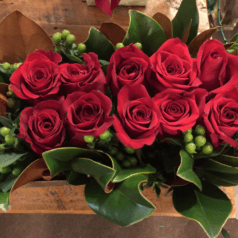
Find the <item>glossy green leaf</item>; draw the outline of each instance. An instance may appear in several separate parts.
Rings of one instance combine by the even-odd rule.
[[[94,151],[89,151],[91,150],[75,147],[61,147],[63,148],[59,148],[47,151],[42,154],[43,158],[50,159],[56,159],[62,161],[69,161],[73,159],[81,157],[86,158],[93,158],[97,160],[98,159],[102,160],[102,157],[98,152]]]
[[[209,13],[210,13],[214,10],[217,0],[207,0],[207,8]]]
[[[215,238],[220,232],[224,224],[228,218],[232,210],[232,206],[231,202],[227,196],[217,187],[207,182],[203,181],[202,184],[204,190],[200,191],[193,185],[188,185],[180,187],[175,187],[173,193],[173,203],[176,210],[182,215],[190,219],[196,220],[203,228],[210,238]]]
[[[136,11],[129,10],[130,20],[130,24],[126,35],[122,43],[126,46],[132,43],[140,42],[142,44],[142,48],[143,52],[150,56],[157,51],[162,44],[167,40],[167,38],[163,29],[162,28],[155,20],[140,12]]]
[[[238,42],[238,33],[236,33],[232,38],[230,41],[231,42]]]
[[[203,176],[202,177],[207,181],[215,185],[220,186],[225,186],[229,187],[230,186],[234,186],[238,185],[238,178],[237,174],[228,174],[216,172],[205,172]]]
[[[74,172],[80,173],[92,176],[104,190],[108,184],[112,179],[115,173],[115,171],[114,169],[102,164],[87,158],[76,158],[78,159],[74,159],[71,165]]]
[[[16,161],[20,158],[26,155],[28,153],[18,153],[10,152],[12,153],[0,154],[0,167],[5,167],[11,164]]]
[[[201,160],[197,161],[196,166],[197,167],[202,169],[206,171],[215,172],[231,174],[237,174],[238,177],[238,167],[233,167],[220,163],[217,161],[210,159],[203,159],[205,160]]]
[[[9,198],[10,192],[0,192],[0,209],[2,209],[5,213],[7,210],[9,202]]]
[[[82,60],[74,55],[72,55],[68,53],[67,52],[65,49],[62,49],[63,54],[70,60],[77,63],[81,64],[84,62]]]
[[[191,157],[185,150],[182,150],[180,151],[181,163],[179,167],[177,172],[177,176],[196,185],[200,190],[202,190],[202,186],[201,181],[194,171],[193,170],[193,165],[194,161]]]
[[[66,161],[61,161],[57,159],[55,159],[52,157],[46,157],[48,156],[44,157],[43,155],[43,157],[47,166],[50,171],[51,175],[51,178],[55,177],[58,174],[64,171],[66,171],[71,170],[71,166],[70,162]]]
[[[94,212],[112,222],[121,226],[128,226],[140,221],[149,216],[155,211],[155,206],[148,201],[141,193],[139,189],[140,182],[146,181],[146,177],[143,175],[135,175],[120,183],[115,186],[114,190],[110,193],[105,193],[103,189],[99,186],[97,182],[93,179],[88,183],[86,184],[85,191],[85,195],[86,201],[89,206]]]
[[[5,180],[3,180],[5,181],[0,183],[0,187],[2,191],[3,192],[5,193],[11,190],[12,187],[17,179],[18,176],[12,175],[14,174],[9,174]]]
[[[92,27],[91,27],[89,32],[89,36],[87,40],[83,43],[86,45],[86,52],[93,52],[97,54],[99,59],[101,59],[109,61],[111,56],[114,52],[115,51],[114,47],[110,41],[99,31],[96,29]]]
[[[88,175],[78,173],[73,171],[70,171],[67,177],[66,176],[66,181],[71,185],[77,186],[81,185],[85,185],[88,181],[90,179],[86,176]]]
[[[176,15],[172,21],[173,29],[173,38],[179,37],[181,40],[187,28],[190,23],[191,22],[188,40],[187,39],[187,44],[188,44],[197,36],[198,28],[199,17],[198,16],[198,11],[196,3],[196,0],[183,0],[178,11]]]
[[[11,120],[7,118],[0,116],[0,123],[2,123],[2,125],[11,129],[14,127],[12,124]]]
[[[214,160],[226,165],[234,167],[238,167],[238,157],[226,155],[220,154],[222,155],[220,155],[215,158],[214,159]]]

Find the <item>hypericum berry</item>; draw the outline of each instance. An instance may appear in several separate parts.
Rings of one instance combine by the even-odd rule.
[[[117,154],[118,150],[116,147],[112,147],[110,151],[109,150],[109,154],[113,156]]]
[[[188,133],[192,133],[192,128],[190,128],[190,129],[182,133],[184,134],[184,135]]]
[[[69,34],[66,38],[67,43],[70,45],[74,43],[76,39],[76,38],[73,34]]]
[[[12,174],[16,176],[19,176],[22,172],[24,169],[22,166],[18,166],[16,167],[12,170]]]
[[[66,29],[65,28],[62,32],[61,36],[63,37],[61,38],[66,38],[70,33],[70,31]]]
[[[131,154],[135,153],[135,149],[131,147],[125,147],[125,151],[129,154]]]
[[[13,108],[15,104],[15,100],[12,98],[8,98],[7,101],[7,105],[9,108]]]
[[[88,136],[84,136],[84,141],[88,143],[92,143],[94,140],[94,136],[89,136],[91,135]]]
[[[53,42],[56,44],[60,43],[62,36],[63,35],[59,32],[56,32],[52,37]]]
[[[101,135],[98,136],[102,139],[105,140],[106,139],[111,135],[109,131],[108,130],[104,131]]]
[[[129,160],[124,160],[122,163],[123,167],[128,168],[132,167],[131,166],[131,164]]]
[[[10,167],[8,166],[6,167],[0,167],[0,173],[4,174],[9,173],[12,171]]]
[[[77,48],[80,53],[82,53],[86,51],[86,45],[82,43],[78,44]]]
[[[205,131],[206,132],[204,127],[201,125],[197,125],[195,128],[195,133],[199,135],[205,135]]]
[[[7,145],[13,145],[15,143],[16,137],[11,137],[8,135],[5,136],[5,141]]]
[[[6,70],[10,69],[11,65],[7,62],[4,62],[3,64],[3,68]]]
[[[0,128],[0,134],[5,137],[7,135],[9,135],[11,129],[7,127],[4,127]]]
[[[135,45],[140,49],[142,49],[142,44],[139,42],[135,43]]]
[[[117,43],[115,48],[118,49],[124,47],[124,44],[122,43]]]
[[[190,133],[186,133],[184,136],[184,141],[187,142],[187,143],[192,141],[193,139],[193,135]]]
[[[128,159],[132,166],[136,166],[138,161],[137,160],[135,157],[129,157]]]
[[[13,93],[14,92],[11,88],[11,84],[9,84],[8,87],[8,91]]]
[[[22,63],[21,62],[19,63],[14,63],[13,65],[13,69],[16,70],[19,68]]]
[[[196,153],[196,145],[194,143],[190,142],[191,143],[186,144],[185,148],[187,152],[191,154]]]
[[[213,151],[213,147],[211,143],[207,143],[202,147],[202,151],[204,154],[208,154],[208,155],[212,153]]]
[[[198,135],[200,136],[196,136],[194,142],[195,140],[195,144],[198,146],[204,146],[206,143],[206,138],[204,136]]]
[[[121,161],[123,161],[125,157],[124,156],[123,154],[119,152],[120,153],[115,154],[117,155],[115,156],[116,160]]]

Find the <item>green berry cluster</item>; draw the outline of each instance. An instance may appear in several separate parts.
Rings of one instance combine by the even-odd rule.
[[[124,168],[128,168],[136,166],[138,163],[135,153],[135,149],[126,147],[124,147],[124,150],[120,152],[118,152],[118,149],[116,147],[112,146],[108,152],[108,153],[116,159]]]
[[[68,50],[72,50],[76,51],[74,53],[77,55],[81,54],[86,51],[86,45],[82,43],[81,43],[77,45],[75,43],[76,38],[75,35],[71,34],[69,30],[66,29],[61,32],[56,32],[52,37],[52,39],[54,43],[56,46],[54,50],[54,51],[58,53],[62,53],[62,47],[67,49]]]
[[[193,154],[197,153],[197,151],[201,152],[204,154],[211,154],[213,151],[213,147],[211,143],[207,141],[205,133],[206,134],[205,128],[201,125],[197,125],[194,129],[194,131],[192,128],[184,132],[184,140],[186,144],[185,147],[185,149],[188,153]]]
[[[17,63],[11,64],[7,62],[5,62],[2,64],[2,68],[5,70],[5,73],[11,75],[14,71],[18,69],[22,63],[21,62]]]
[[[20,106],[20,101],[22,101],[18,98],[16,96],[14,93],[14,92],[11,87],[11,84],[10,86],[9,84],[8,89],[7,93],[6,93],[8,97],[7,101],[7,105],[8,107],[11,111],[11,112],[18,109]]]
[[[120,48],[124,47],[124,44],[120,42],[118,43],[117,43],[115,47],[116,49],[116,50]],[[139,42],[135,43],[135,44],[138,48],[142,50],[142,44]]]

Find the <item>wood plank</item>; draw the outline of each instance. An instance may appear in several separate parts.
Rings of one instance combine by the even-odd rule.
[[[84,186],[72,186],[68,185],[66,181],[35,181],[37,182],[32,182],[21,187],[14,191],[11,196],[11,210],[7,211],[10,213],[43,213],[66,214],[95,214],[88,206],[85,200],[84,195]],[[181,217],[180,213],[177,213],[173,206],[172,201],[172,195],[164,196],[166,192],[166,189],[162,189],[160,198],[158,200],[155,193],[152,188],[143,190],[143,195],[153,203],[157,207],[156,211],[151,216],[166,216]],[[228,188],[223,188],[223,190],[227,195],[232,202],[233,208],[230,218],[236,218],[236,211],[233,187]]]
[[[81,42],[88,37],[86,34],[90,26],[99,27],[104,22],[114,22],[124,27],[128,27],[129,23],[129,17],[128,10],[132,9],[140,11],[152,17],[156,12],[161,12],[168,16],[172,20],[177,11],[179,4],[182,0],[173,1],[169,0],[148,0],[146,7],[118,7],[114,10],[112,18],[109,16],[102,12],[96,7],[89,7],[86,5],[86,1],[76,0],[66,0],[68,1],[60,0],[49,1],[43,0],[20,0],[16,1],[10,0],[0,1],[0,20],[14,10],[18,10],[41,26],[51,36],[56,32],[62,29],[69,28],[71,32],[77,36],[77,41]],[[200,20],[199,29],[200,32],[209,28],[206,4],[206,0],[197,0],[199,11]],[[81,25],[83,30],[81,35]]]

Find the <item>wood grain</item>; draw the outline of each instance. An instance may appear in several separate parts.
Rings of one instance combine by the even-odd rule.
[[[140,11],[152,17],[155,13],[160,12],[166,15],[172,20],[175,15],[179,5],[170,0],[148,0],[146,7],[117,7],[113,12],[112,18],[109,16],[102,12],[96,7],[86,5],[86,1],[78,0],[56,0],[52,1],[40,0],[4,0],[0,2],[0,20],[1,20],[10,13],[15,10],[18,10],[41,26],[46,31],[49,36],[52,36],[55,32],[60,31],[66,28],[70,30],[76,37],[76,43],[83,42],[87,39],[89,27],[93,26],[98,29],[103,22],[114,22],[126,29],[129,24],[129,17],[128,10],[132,9]],[[199,9],[199,14],[200,18],[199,29],[200,32],[209,28],[206,4],[206,0],[197,0],[197,4]]]
[[[95,214],[88,206],[85,200],[84,195],[84,186],[72,186],[68,185],[66,181],[35,181],[27,184],[17,189],[12,193],[11,198],[11,210],[8,211],[8,213],[43,213],[66,214]],[[157,199],[155,192],[151,189],[145,189],[142,194],[153,203],[157,207],[156,211],[151,216],[166,216],[181,217],[180,213],[177,213],[173,206],[172,201],[172,195],[164,196],[167,190],[163,188],[159,199]],[[227,195],[232,202],[233,208],[230,218],[236,218],[236,213],[235,202],[233,188],[229,187],[230,188],[223,188],[223,190]]]

